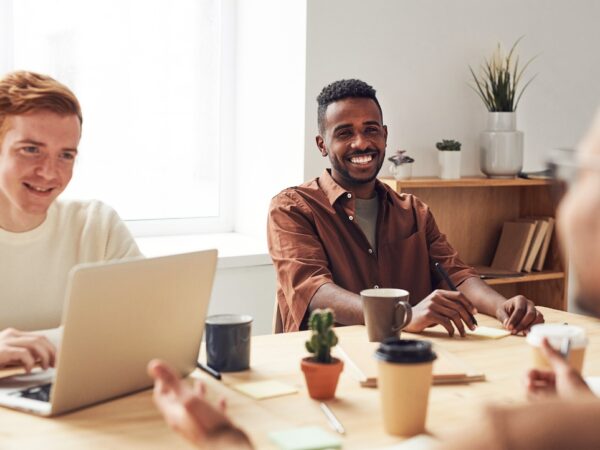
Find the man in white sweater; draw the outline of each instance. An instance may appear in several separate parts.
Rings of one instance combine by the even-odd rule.
[[[13,72],[0,79],[0,330],[9,327],[27,331],[57,327],[60,323],[68,273],[75,264],[112,260],[141,255],[133,238],[114,210],[98,201],[58,201],[57,197],[64,191],[71,179],[81,134],[82,116],[78,100],[68,88],[52,78],[30,72]],[[35,347],[29,346],[26,350],[37,359],[52,360],[40,351],[36,352]],[[30,334],[24,333],[19,337],[27,338]]]

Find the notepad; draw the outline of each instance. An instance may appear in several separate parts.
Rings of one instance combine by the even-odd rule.
[[[269,433],[269,437],[280,449],[287,450],[315,450],[341,448],[341,442],[340,438],[333,434],[328,432],[317,426],[304,427],[285,430],[272,432]]]
[[[288,384],[274,380],[266,380],[264,381],[242,383],[236,384],[231,387],[241,393],[258,400],[292,394],[299,392],[297,388]]]
[[[335,347],[336,352],[344,361],[348,370],[359,382],[362,387],[377,387],[377,379],[378,371],[377,362],[373,355],[380,343],[374,342],[368,342],[366,336],[343,336],[343,343]],[[453,354],[441,348],[434,347],[437,357],[433,365],[433,384],[443,384],[462,383],[485,380],[485,375],[471,367]]]
[[[505,329],[494,328],[490,327],[482,326],[478,326],[474,331],[467,328],[465,330],[468,336],[476,337],[484,339],[499,339],[511,335],[511,332]]]

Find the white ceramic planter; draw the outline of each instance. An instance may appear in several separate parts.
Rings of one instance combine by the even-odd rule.
[[[489,112],[487,119],[487,129],[481,133],[480,142],[480,164],[482,172],[491,178],[513,178],[521,171],[523,164],[523,150],[524,136],[521,131],[516,130],[516,113],[512,112]]]
[[[440,166],[440,178],[445,179],[456,179],[460,178],[461,155],[461,151],[446,151],[438,150],[438,158]]]
[[[389,170],[396,180],[406,179],[410,179],[412,176],[412,169],[413,163],[405,163],[397,166],[393,164],[389,165]]]

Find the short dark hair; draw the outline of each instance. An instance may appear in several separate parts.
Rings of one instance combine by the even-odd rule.
[[[382,116],[382,109],[376,97],[376,90],[368,84],[358,79],[348,79],[336,81],[324,87],[317,98],[318,106],[318,121],[319,131],[322,135],[324,131],[324,123],[325,115],[328,105],[334,102],[348,98],[365,98],[372,99],[376,104]]]

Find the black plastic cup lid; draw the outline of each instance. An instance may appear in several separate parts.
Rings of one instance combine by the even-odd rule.
[[[384,340],[375,352],[375,358],[385,362],[396,363],[422,363],[434,361],[438,356],[433,352],[431,342],[422,340],[404,340],[393,337]]]

